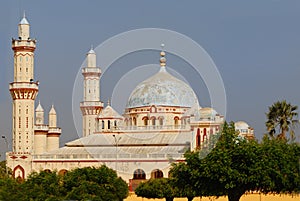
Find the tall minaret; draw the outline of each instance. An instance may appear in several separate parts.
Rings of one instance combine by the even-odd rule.
[[[103,103],[100,100],[100,81],[101,69],[97,67],[96,66],[96,54],[92,47],[91,49],[87,54],[86,63],[86,67],[82,69],[82,74],[84,77],[84,93],[83,102],[80,103],[80,108],[82,112],[83,118],[83,135],[84,137],[89,135],[95,132],[96,130],[96,118],[98,114],[99,114],[103,107]]]
[[[18,39],[12,39],[12,48],[14,52],[14,81],[10,83],[9,88],[13,101],[13,109],[12,113],[13,123],[12,127],[13,143],[13,152],[22,153],[32,153],[33,149],[34,125],[34,104],[36,96],[38,92],[38,82],[34,82],[34,53],[36,46],[36,40],[30,38],[30,26],[24,14],[24,16],[18,26]]]

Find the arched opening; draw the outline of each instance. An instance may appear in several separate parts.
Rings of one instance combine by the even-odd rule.
[[[140,169],[136,169],[134,172],[133,177],[133,179],[146,179],[146,175],[144,171],[145,170]]]
[[[133,125],[136,126],[137,124],[136,118],[134,116],[133,118]]]
[[[125,119],[125,125],[128,126],[128,119]]]
[[[205,127],[203,130],[204,135],[203,133],[203,144],[206,148],[207,147],[208,141],[207,134],[207,130]]]
[[[68,171],[65,169],[61,169],[58,173],[58,175],[64,176]]]
[[[51,170],[49,169],[44,169],[46,170],[42,170],[47,173],[51,173]]]
[[[144,116],[146,117],[142,117],[144,118],[142,119],[144,123],[144,126],[147,126],[148,124],[148,117]]]
[[[175,117],[174,118],[174,123],[175,127],[178,127],[179,121],[179,117],[177,116]]]
[[[196,140],[196,148],[200,148],[201,144],[201,138],[200,134],[200,130],[198,127],[197,131]]]
[[[107,123],[107,128],[110,129],[110,120],[108,120]]]
[[[156,118],[155,117],[151,117],[151,122],[152,126],[155,126],[156,122]]]
[[[152,171],[151,174],[151,178],[163,178],[163,172],[161,170],[157,169],[156,169]]]
[[[163,117],[159,117],[159,125],[162,126],[163,126]]]
[[[23,167],[19,165],[15,167],[13,171],[13,178],[16,178],[18,182],[22,182],[24,180],[25,176],[25,171]]]
[[[102,129],[106,128],[105,127],[105,124],[103,119],[102,121]]]

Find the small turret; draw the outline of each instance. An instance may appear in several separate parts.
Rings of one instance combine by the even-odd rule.
[[[57,117],[56,112],[53,105],[52,106],[49,112],[49,130],[47,136],[47,150],[48,152],[59,148],[59,138],[61,134],[61,129],[57,127]]]
[[[56,128],[57,126],[57,117],[56,112],[53,105],[52,106],[49,112],[49,128]]]
[[[23,40],[27,40],[30,39],[30,25],[27,19],[26,20],[25,11],[22,19],[19,23],[18,28],[18,33],[19,39]]]
[[[39,100],[39,103],[35,110],[36,119],[35,124],[38,125],[43,125],[44,123],[44,110],[41,105]]]

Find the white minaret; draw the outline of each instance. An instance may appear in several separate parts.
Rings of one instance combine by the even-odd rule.
[[[13,100],[12,121],[12,152],[7,154],[8,158],[13,158],[14,162],[8,163],[8,165],[13,171],[14,176],[23,178],[31,172],[30,159],[34,149],[33,145],[34,143],[34,104],[38,91],[38,82],[34,81],[34,53],[36,46],[36,40],[30,38],[30,27],[29,23],[24,15],[18,26],[18,39],[12,39],[12,48],[14,52],[14,79],[12,83],[10,83],[9,88]]]
[[[13,128],[12,126],[13,134],[13,152],[32,152],[33,148],[34,118],[34,104],[35,100],[38,90],[38,83],[34,81],[34,51],[36,47],[36,41],[30,38],[29,30],[30,26],[25,15],[19,24],[19,39],[12,39],[12,48],[14,52],[14,82],[10,84],[9,88],[13,101]]]
[[[83,118],[83,135],[84,137],[89,135],[95,132],[96,130],[96,118],[98,114],[99,114],[103,107],[103,103],[100,100],[100,81],[101,69],[97,67],[96,66],[96,54],[92,47],[91,49],[87,54],[86,63],[86,67],[82,69],[82,74],[84,77],[84,93],[83,102],[80,103],[80,108],[82,112]]]

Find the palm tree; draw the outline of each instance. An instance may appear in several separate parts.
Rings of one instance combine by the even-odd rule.
[[[286,139],[286,134],[289,130],[290,132],[290,136],[293,140],[294,136],[294,130],[293,130],[295,126],[299,121],[294,118],[298,116],[298,114],[296,111],[298,108],[298,106],[291,105],[291,104],[286,102],[286,100],[282,100],[284,101],[279,101],[275,102],[272,106],[269,107],[269,111],[270,112],[266,113],[267,119],[266,126],[268,131],[271,136],[274,136],[276,132],[276,129],[279,129],[281,133],[277,137],[280,138]]]

